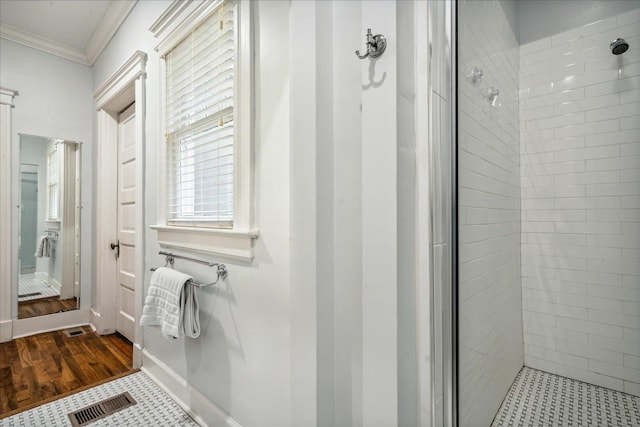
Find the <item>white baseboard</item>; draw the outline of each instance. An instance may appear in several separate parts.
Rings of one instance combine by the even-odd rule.
[[[143,356],[142,354],[143,350],[140,344],[138,343],[134,343],[133,346],[133,358],[132,362],[133,368],[142,368]]]
[[[73,310],[49,315],[23,319],[13,320],[13,338],[17,338],[63,329],[80,326],[88,325],[90,321],[90,316],[89,309],[82,309],[78,310]]]
[[[174,371],[156,357],[152,355],[147,351],[142,349],[142,366],[141,370],[147,375],[187,412],[199,425],[206,426],[235,427],[243,427],[238,422],[231,417],[209,400]]]
[[[0,343],[3,342],[7,342],[11,340],[12,340],[12,334],[13,330],[12,325],[13,321],[11,320],[0,321]]]
[[[108,335],[113,333],[116,331],[113,329],[109,329],[104,327],[102,317],[100,313],[91,308],[90,313],[90,323],[95,332],[101,335]]]
[[[90,323],[95,332],[99,332],[101,325],[101,314],[97,312],[92,308],[90,310]]]

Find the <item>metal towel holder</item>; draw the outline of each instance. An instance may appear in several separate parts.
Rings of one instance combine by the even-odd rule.
[[[226,265],[202,260],[195,258],[183,255],[178,255],[171,252],[159,251],[159,254],[165,256],[165,267],[169,267],[173,268],[174,261],[177,257],[177,259],[183,259],[187,260],[212,267],[216,267],[217,278],[214,282],[208,283],[198,283],[194,281],[191,282],[193,286],[200,288],[216,285],[220,280],[220,279],[224,280],[227,276],[227,270]],[[151,268],[151,271],[154,271],[158,268]]]

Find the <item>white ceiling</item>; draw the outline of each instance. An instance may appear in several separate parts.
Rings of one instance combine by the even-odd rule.
[[[0,2],[0,21],[11,26],[69,46],[78,49],[84,49],[96,29],[110,2],[109,0],[87,0],[83,1],[71,0],[44,1],[4,0]]]
[[[107,44],[135,4],[135,0],[0,0],[0,37],[79,62],[90,66]]]

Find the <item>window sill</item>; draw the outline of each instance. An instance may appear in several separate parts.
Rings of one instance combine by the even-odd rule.
[[[254,242],[258,237],[260,233],[256,230],[237,230],[171,226],[163,225],[154,225],[149,227],[158,232],[158,243],[162,248],[184,250],[235,260],[246,262],[251,262],[253,258],[253,248]]]

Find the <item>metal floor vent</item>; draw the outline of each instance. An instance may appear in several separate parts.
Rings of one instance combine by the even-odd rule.
[[[73,337],[86,334],[85,330],[83,328],[79,327],[75,328],[72,328],[64,330],[65,335],[69,337]]]
[[[18,296],[19,298],[23,298],[35,296],[42,295],[42,293],[40,292],[31,292],[33,293],[19,294]]]
[[[74,412],[68,414],[72,425],[75,427],[79,427],[110,415],[118,411],[133,405],[137,403],[129,393],[126,392],[104,400]]]

